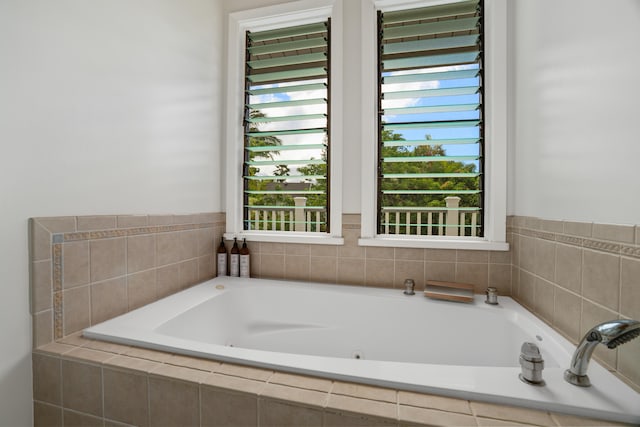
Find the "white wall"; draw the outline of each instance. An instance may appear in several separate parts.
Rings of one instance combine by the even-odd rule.
[[[512,31],[514,122],[512,146],[514,159],[510,202],[512,214],[558,219],[640,224],[640,127],[640,2],[636,0],[619,0],[612,2],[597,0],[522,0],[509,3],[513,9]]]
[[[0,425],[31,425],[31,322],[29,313],[27,219],[32,216],[127,213],[176,213],[221,211],[220,183],[222,31],[221,2],[214,0],[3,0],[0,4],[0,186],[1,207],[0,248]]]

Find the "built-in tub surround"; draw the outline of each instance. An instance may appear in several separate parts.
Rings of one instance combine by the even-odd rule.
[[[30,223],[31,310],[33,318],[33,336],[34,348],[48,343],[171,294],[215,275],[215,265],[213,261],[214,242],[220,239],[224,226],[224,214],[203,213],[190,215],[120,215],[31,218]]]
[[[199,426],[368,426],[530,426],[618,426],[623,424],[542,411],[513,407],[318,378],[207,360],[85,339],[77,333],[34,350],[34,425],[107,425],[111,426],[130,425],[146,426],[161,425]]]
[[[138,229],[156,244],[154,267],[129,272],[128,257],[118,257],[115,263],[127,273],[114,279],[125,277],[127,310],[157,298],[170,276],[179,281],[193,269],[193,258],[164,258],[161,242],[177,242],[160,236],[191,234],[195,230],[212,229],[211,252],[224,231],[224,213],[223,214],[62,217],[32,219],[30,228],[32,300],[34,336],[34,407],[36,425],[61,425],[63,415],[66,424],[88,424],[105,420],[144,425],[166,414],[165,409],[181,414],[175,407],[153,404],[148,407],[119,406],[128,416],[115,416],[111,391],[138,390],[142,400],[155,403],[159,395],[164,403],[173,402],[189,411],[200,411],[203,425],[208,423],[209,409],[216,407],[221,418],[230,412],[272,424],[284,419],[294,424],[339,425],[410,425],[428,422],[436,424],[504,425],[500,422],[542,425],[599,425],[603,423],[539,411],[403,392],[396,390],[333,382],[328,392],[316,379],[223,364],[205,368],[202,360],[79,339],[78,332],[83,326],[72,323],[60,331],[62,338],[54,338],[54,307],[64,307],[57,322],[71,321],[78,315],[84,326],[90,324],[92,311],[91,286],[110,282],[122,285],[120,280],[91,281],[91,274],[100,276],[103,266],[88,267],[98,260],[74,255],[73,251],[63,251],[61,259],[54,256],[54,247],[68,242],[53,243],[54,235],[83,232],[90,257],[91,241],[135,237]],[[522,281],[521,252],[521,218],[511,218],[509,233],[512,252],[498,252],[359,247],[360,215],[343,215],[344,246],[302,245],[249,242],[252,253],[252,276],[401,288],[405,278],[414,278],[418,291],[427,279],[472,282],[480,293],[488,285],[497,286],[503,295],[511,294],[512,276],[517,299],[538,315],[543,305],[534,306],[519,295],[527,289],[527,280]],[[599,322],[590,305],[586,305],[585,331]],[[622,280],[630,280],[629,260],[635,257],[620,256]],[[197,269],[205,269],[212,257],[195,256]],[[146,271],[155,271],[154,280],[135,282]],[[632,350],[640,340],[635,340],[619,348],[617,352]],[[552,319],[551,325],[573,341],[578,342]],[[75,267],[89,275],[89,282],[77,278]],[[554,299],[538,300],[563,303],[563,293],[557,292]],[[153,296],[138,299],[136,289],[146,295],[149,290]],[[107,313],[103,318],[123,313],[121,308]],[[640,300],[635,293],[623,304]],[[242,418],[233,418],[236,424],[249,424]],[[606,310],[606,314],[617,313],[628,316],[627,312]],[[87,396],[87,403],[76,393],[76,389]],[[568,292],[587,301],[581,292]],[[104,261],[113,266],[115,261],[105,256]],[[174,285],[167,293],[179,290],[182,286]],[[64,279],[77,286],[62,286]],[[581,319],[582,305],[580,301],[577,317]],[[581,224],[567,223],[571,230]],[[83,296],[74,301],[74,291]],[[540,244],[540,254],[548,245]],[[71,277],[60,276],[63,270]],[[203,371],[207,379],[199,379]]]
[[[414,279],[417,290],[422,291],[426,280],[452,281],[473,284],[476,293],[484,293],[487,286],[496,286],[502,295],[511,295],[511,253],[507,251],[491,251],[374,247],[357,246],[361,227],[359,214],[344,214],[343,219],[344,246],[327,245],[254,242],[248,242],[252,257],[252,277],[320,282],[325,283],[355,285],[404,289],[404,281],[408,278]]]
[[[640,226],[557,221],[526,217],[513,217],[509,219],[513,265],[512,296],[544,321],[549,324],[575,344],[579,342],[583,335],[597,324],[614,319],[640,319]],[[636,339],[613,350],[599,345],[593,356],[640,393],[640,340]]]
[[[597,364],[592,365],[590,374],[597,388],[577,388],[565,382],[563,374],[569,364],[575,347],[510,298],[503,296],[498,306],[483,304],[483,295],[477,295],[472,304],[460,304],[417,296],[408,297],[400,290],[225,277],[208,281],[132,312],[84,330],[85,337],[228,362],[406,390],[555,411],[614,420],[640,423],[640,408],[637,404],[638,394]],[[541,389],[519,381],[518,357],[524,342],[537,343],[544,358],[546,386]],[[616,396],[613,401],[602,396]]]

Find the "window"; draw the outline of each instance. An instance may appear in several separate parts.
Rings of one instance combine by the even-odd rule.
[[[330,20],[321,22],[272,30],[246,33],[246,89],[243,178],[244,182],[243,230],[326,233],[330,230],[328,173],[330,140],[328,112],[329,100],[329,56]]]
[[[340,153],[342,124],[341,83],[341,67],[331,67],[331,63],[341,56],[341,29],[340,0],[303,0],[230,14],[229,27],[226,145],[227,165],[226,187],[227,237],[236,236],[258,241],[272,241],[298,243],[342,244],[341,179],[342,159],[332,153]]]
[[[482,93],[482,50],[481,3],[476,0],[393,12],[378,12],[379,117],[378,154],[378,234],[482,236]]]
[[[483,0],[459,1],[364,0],[363,5],[363,27],[372,10],[377,17],[375,54],[363,53],[363,64],[376,64],[377,75],[363,78],[363,105],[367,105],[368,87],[375,85],[377,96],[373,101],[377,111],[363,111],[364,145],[377,146],[372,156],[363,148],[363,182],[376,182],[363,195],[363,223],[361,244],[478,249],[506,249],[505,234],[506,189],[505,185],[506,155],[504,133],[506,116],[501,107],[495,107],[507,91],[504,82],[495,80],[505,68],[493,51],[485,61],[485,52],[496,46],[495,36],[504,26],[489,30],[492,48],[486,50]],[[493,0],[487,0],[491,5],[491,22],[500,8]],[[485,65],[491,72],[485,79]],[[366,126],[378,130],[366,133]]]

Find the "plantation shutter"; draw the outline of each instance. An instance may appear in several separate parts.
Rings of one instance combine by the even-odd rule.
[[[329,43],[330,25],[328,21],[259,32],[247,32],[246,39],[244,166],[244,230],[319,232],[329,232],[329,175]]]
[[[482,52],[482,1],[474,0],[408,10],[378,13],[379,66],[378,234],[482,236],[483,179]]]

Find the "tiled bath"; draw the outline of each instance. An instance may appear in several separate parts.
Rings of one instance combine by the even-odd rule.
[[[605,224],[553,221],[524,217],[510,218],[509,226],[513,267],[512,296],[531,311],[574,343],[578,342],[586,332],[595,325],[608,320],[623,318],[640,319],[640,226],[609,225]],[[636,390],[640,392],[640,338],[612,350],[600,345],[593,356]]]
[[[603,425],[599,422],[565,415],[326,380],[228,364],[83,339],[78,332],[85,327],[130,310],[215,275],[212,253],[224,230],[224,214],[39,218],[31,221],[32,310],[34,321],[34,412],[36,425],[334,425]],[[509,219],[510,252],[464,251],[358,247],[359,215],[344,215],[344,247],[250,242],[253,276],[399,288],[405,278],[414,278],[419,287],[428,279],[473,283],[481,293],[488,284],[498,287],[503,295],[512,294],[540,317],[573,341],[596,321],[623,316],[638,316],[632,301],[639,291],[631,276],[640,261],[636,227],[629,228],[634,237],[628,242],[628,228],[589,225],[589,236],[573,235],[575,229],[587,233],[578,223],[560,223],[518,217]],[[619,265],[618,298],[615,308],[591,284],[589,274],[600,274],[599,259],[603,255],[615,256]],[[626,381],[638,387],[639,347],[633,342],[600,357]],[[603,270],[615,277],[614,269]]]
[[[171,294],[216,275],[213,261],[214,243],[220,239],[224,226],[224,214],[177,215],[95,216],[35,218],[30,221],[31,310],[34,328],[33,335],[35,348],[42,345]]]

